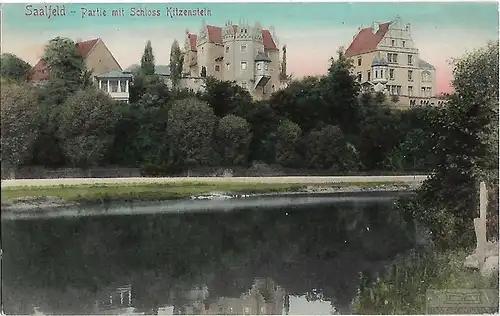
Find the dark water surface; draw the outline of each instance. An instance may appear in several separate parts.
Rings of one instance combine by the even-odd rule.
[[[121,206],[108,209],[102,216],[72,216],[96,214],[95,209],[84,211],[67,211],[64,217],[2,217],[2,286],[3,309],[6,314],[31,314],[35,311],[47,314],[269,314],[319,314],[350,313],[349,305],[356,293],[360,272],[378,271],[398,253],[412,247],[412,229],[391,206],[394,196],[372,194],[371,197],[289,197],[285,200],[262,198],[248,200],[250,204],[242,204],[237,201],[198,201],[180,205],[143,205],[133,208]]]

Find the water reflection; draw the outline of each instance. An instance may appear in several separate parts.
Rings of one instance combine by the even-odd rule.
[[[357,289],[359,272],[377,271],[396,254],[409,248],[413,241],[413,231],[385,199],[378,202],[293,205],[238,209],[231,212],[165,213],[128,216],[119,215],[109,216],[2,221],[3,259],[3,296],[4,311],[9,314],[32,314],[36,306],[37,313],[52,314],[203,314],[320,314],[349,313],[349,305]]]

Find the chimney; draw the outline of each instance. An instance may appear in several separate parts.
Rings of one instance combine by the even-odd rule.
[[[372,28],[373,32],[374,33],[375,33],[379,30],[380,22],[373,22]]]

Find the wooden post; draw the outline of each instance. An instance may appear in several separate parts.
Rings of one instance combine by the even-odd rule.
[[[486,220],[488,200],[488,194],[485,182],[484,181],[480,183],[480,189],[479,196],[480,194],[479,213],[479,218],[474,218],[474,226],[476,235],[477,243],[476,253],[479,264],[480,269],[483,265],[485,260],[486,252],[487,241],[486,230]]]

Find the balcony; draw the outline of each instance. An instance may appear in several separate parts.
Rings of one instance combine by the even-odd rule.
[[[100,89],[108,93],[112,99],[128,103],[129,101],[129,87],[133,77],[131,73],[127,72],[117,71],[113,71],[111,72],[95,76],[95,81]]]

